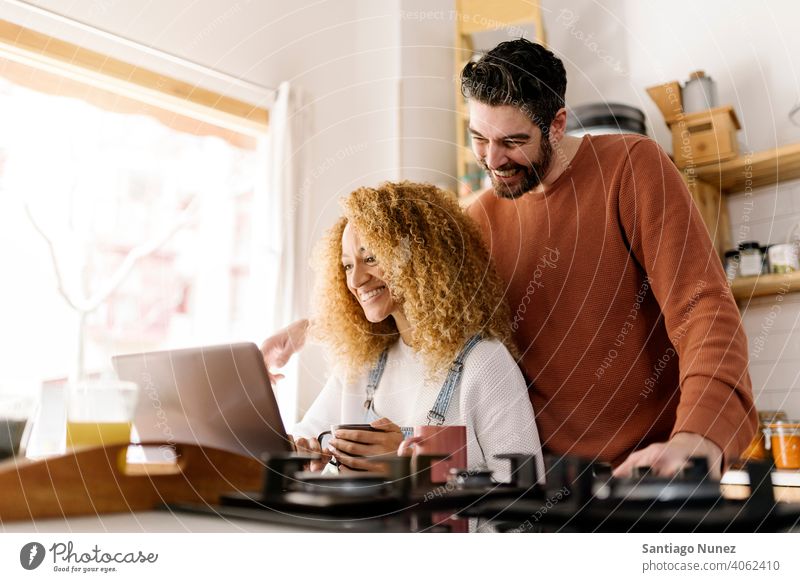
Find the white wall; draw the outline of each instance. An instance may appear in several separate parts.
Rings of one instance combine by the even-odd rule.
[[[716,80],[720,103],[733,105],[743,125],[739,138],[751,150],[757,151],[783,144],[800,141],[800,128],[789,123],[787,116],[789,109],[800,100],[800,64],[797,59],[800,49],[800,38],[795,27],[800,17],[800,5],[789,0],[738,2],[715,0],[703,2],[679,0],[668,3],[627,1],[625,16],[629,31],[627,38],[633,80],[640,93],[644,93],[644,87],[672,80],[685,81],[689,73],[700,68]],[[670,145],[664,124],[655,123],[661,145]],[[654,105],[647,99],[647,112],[655,120],[661,119]]]
[[[454,6],[453,0],[402,0],[399,17],[400,44],[398,54],[401,76],[399,89],[398,132],[400,139],[400,174],[403,179],[429,182],[456,192],[455,159],[455,92],[454,73],[455,53],[454,49],[455,23],[450,16]]]
[[[548,46],[563,62],[567,73],[567,84],[566,103],[571,107],[593,102],[620,102],[642,108],[641,98],[632,79],[627,44],[628,29],[625,19],[626,2],[622,0],[607,0],[601,4],[593,0],[577,0],[563,1],[543,0],[542,7]]]

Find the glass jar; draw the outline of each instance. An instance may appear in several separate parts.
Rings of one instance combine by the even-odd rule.
[[[772,454],[777,469],[790,470],[800,469],[800,422],[794,421],[790,422],[784,421],[779,421],[768,425],[770,435]]]
[[[770,274],[769,252],[768,254],[769,248],[773,245],[767,245],[760,248],[762,256],[762,267],[761,274]]]
[[[759,426],[751,442],[745,451],[741,455],[741,459],[745,461],[755,460],[760,461],[770,460],[771,456],[770,454],[771,442],[765,435],[769,435],[769,425],[782,421],[786,421],[788,417],[784,411],[780,410],[766,410],[758,412],[759,422]]]
[[[739,263],[740,259],[738,250],[733,249],[725,252],[724,259],[724,268],[728,282],[731,283],[739,274]]]
[[[770,272],[779,274],[793,272],[800,270],[800,263],[798,259],[797,249],[794,244],[777,244],[769,246],[769,256]]]
[[[763,257],[759,243],[755,241],[747,241],[739,244],[739,253],[740,257],[739,266],[739,275],[743,277],[756,276],[761,274],[763,267]]]

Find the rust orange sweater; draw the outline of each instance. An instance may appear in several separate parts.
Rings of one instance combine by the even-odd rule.
[[[500,275],[508,282],[507,294],[516,336],[544,449],[618,463],[633,451],[666,439],[676,432],[695,432],[715,442],[723,451],[727,462],[737,457],[754,435],[756,419],[748,370],[747,344],[737,308],[728,290],[723,270],[702,220],[676,167],[655,142],[640,136],[585,136],[569,167],[545,193],[529,193],[514,201],[497,198],[492,191],[483,194],[467,211],[481,226]]]

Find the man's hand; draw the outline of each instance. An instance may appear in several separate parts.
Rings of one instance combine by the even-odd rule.
[[[284,377],[282,374],[275,374],[271,371],[276,368],[281,368],[287,363],[291,356],[304,347],[309,322],[306,318],[295,322],[266,339],[262,344],[261,349],[271,382],[273,384]]]
[[[660,476],[671,476],[680,471],[691,457],[704,457],[708,458],[709,474],[711,478],[717,479],[721,478],[722,460],[722,450],[711,441],[697,434],[684,432],[675,434],[669,441],[661,443],[655,443],[639,451],[634,452],[620,465],[613,472],[613,477],[628,477],[632,474],[632,470],[637,467],[650,467],[653,474]]]
[[[330,447],[335,458],[348,468],[375,471],[385,470],[385,465],[370,460],[368,458],[390,454],[395,454],[404,437],[401,428],[386,418],[381,418],[369,424],[380,431],[365,431],[340,429],[335,432],[334,437],[330,442]]]

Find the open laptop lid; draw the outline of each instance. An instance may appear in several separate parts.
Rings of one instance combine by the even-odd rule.
[[[273,453],[287,452],[291,450],[260,349],[251,342],[176,350],[112,356],[112,363],[120,379],[136,382],[141,389],[134,421],[141,442],[189,443],[210,446],[258,458],[264,452]]]

